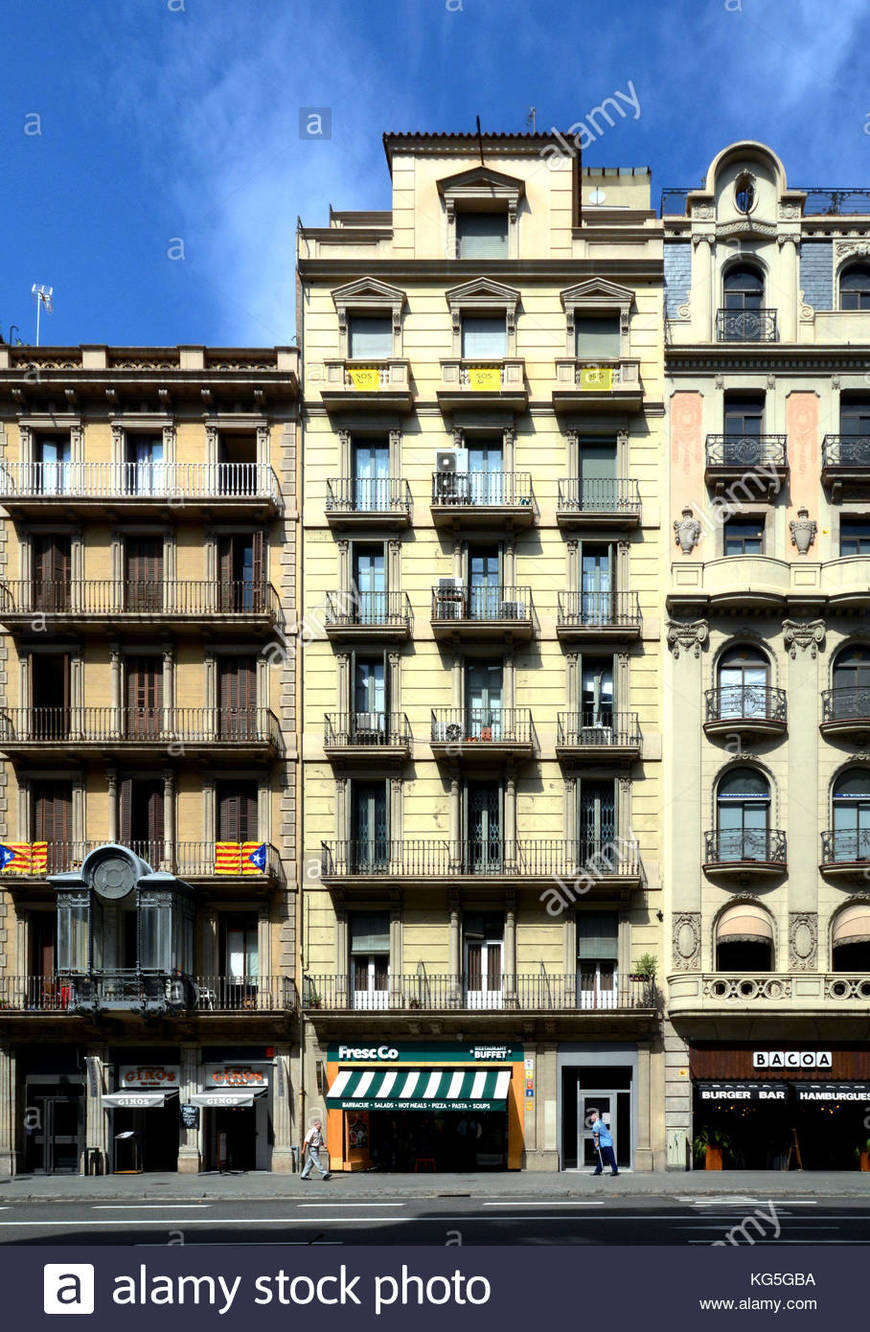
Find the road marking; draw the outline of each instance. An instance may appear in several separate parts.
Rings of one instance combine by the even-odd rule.
[[[550,1207],[601,1207],[605,1205],[603,1201],[555,1201],[533,1202],[484,1202],[482,1206],[492,1208],[515,1207],[543,1208]]]
[[[373,1216],[369,1217],[339,1217],[331,1216],[302,1218],[292,1217],[246,1218],[191,1218],[186,1222],[190,1226],[304,1225],[315,1221],[345,1224],[370,1224],[377,1221],[408,1222],[426,1218]],[[47,1228],[97,1226],[106,1224],[116,1227],[154,1226],[167,1226],[166,1220],[145,1218],[129,1219],[88,1219],[68,1218],[63,1220],[0,1221],[0,1227],[10,1228],[39,1227]]]
[[[138,1204],[132,1205],[112,1204],[92,1205],[92,1210],[127,1210],[131,1211],[144,1210],[180,1210],[205,1209],[213,1204],[186,1204],[162,1203],[160,1204]]]
[[[302,1203],[298,1204],[300,1210],[309,1209],[339,1208],[352,1207],[356,1208],[363,1207],[398,1208],[405,1207],[407,1203],[403,1202],[390,1203],[388,1202],[342,1202],[340,1203]]]

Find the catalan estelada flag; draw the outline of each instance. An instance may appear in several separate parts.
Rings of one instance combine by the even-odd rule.
[[[242,844],[235,842],[216,842],[215,875],[237,875],[241,874]]]
[[[47,842],[35,842],[31,844],[31,872],[36,875],[44,875],[47,871],[47,852],[48,846]]]
[[[265,870],[267,856],[265,843],[248,843],[242,845],[242,871],[243,875],[262,874]]]
[[[44,875],[47,871],[47,843],[8,843],[0,843],[0,872],[12,874],[25,874]]]

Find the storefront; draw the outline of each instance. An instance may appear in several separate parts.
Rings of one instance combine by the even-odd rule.
[[[710,1146],[721,1151],[724,1169],[756,1169],[858,1170],[860,1153],[870,1134],[866,1125],[870,1107],[870,1046],[848,1048],[819,1043],[812,1047],[774,1046],[772,1041],[763,1048],[749,1045],[727,1049],[717,1046],[693,1046],[690,1051],[693,1103],[693,1131],[696,1168],[704,1168]]]
[[[273,1141],[271,1089],[274,1061],[270,1059],[213,1063],[203,1065],[201,1090],[190,1097],[190,1104],[198,1108],[203,1118],[203,1169],[239,1171],[270,1170]]]
[[[523,1154],[522,1111],[525,1079],[522,1048],[510,1044],[386,1042],[368,1044],[358,1042],[329,1046],[327,1064],[327,1142],[332,1170],[378,1169],[399,1172],[521,1169]]]
[[[114,1173],[140,1172],[171,1172],[177,1169],[180,1118],[179,1093],[181,1072],[180,1063],[150,1060],[146,1057],[135,1062],[118,1063],[115,1067],[115,1091],[102,1094],[102,1108],[109,1116],[108,1142],[110,1155],[110,1168]]]
[[[19,1124],[24,1128],[21,1144],[20,1166],[26,1174],[78,1174],[83,1167],[85,1151],[85,1105],[84,1052],[77,1046],[36,1043],[17,1050]]]
[[[615,1156],[620,1169],[628,1170],[634,1166],[638,1135],[638,1048],[633,1045],[585,1045],[565,1043],[559,1047],[557,1062],[559,1098],[560,1154],[561,1168],[567,1170],[593,1170],[598,1163],[592,1131],[593,1109],[609,1128],[613,1139]]]

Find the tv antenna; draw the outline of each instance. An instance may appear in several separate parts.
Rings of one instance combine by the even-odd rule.
[[[36,325],[36,347],[40,345],[40,320],[41,308],[45,308],[47,314],[51,314],[53,310],[53,287],[42,284],[34,283],[32,287],[32,292],[36,305],[37,312]]]
[[[526,121],[527,125],[532,133],[536,132],[536,106],[530,106]]]

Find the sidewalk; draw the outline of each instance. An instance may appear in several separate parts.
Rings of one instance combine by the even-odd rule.
[[[726,1198],[804,1198],[843,1197],[870,1199],[870,1175],[859,1172],[697,1172],[622,1174],[616,1179],[572,1172],[552,1173],[423,1174],[411,1175],[371,1173],[337,1174],[325,1183],[317,1177],[303,1183],[298,1176],[263,1173],[179,1175],[173,1174],[92,1177],[70,1176],[0,1178],[0,1206],[22,1201],[99,1202],[245,1200],[276,1201],[306,1197],[324,1198],[326,1190],[334,1200],[361,1201],[382,1198],[446,1198],[453,1197],[564,1200],[585,1196],[627,1199],[649,1197],[689,1198],[716,1195]]]

